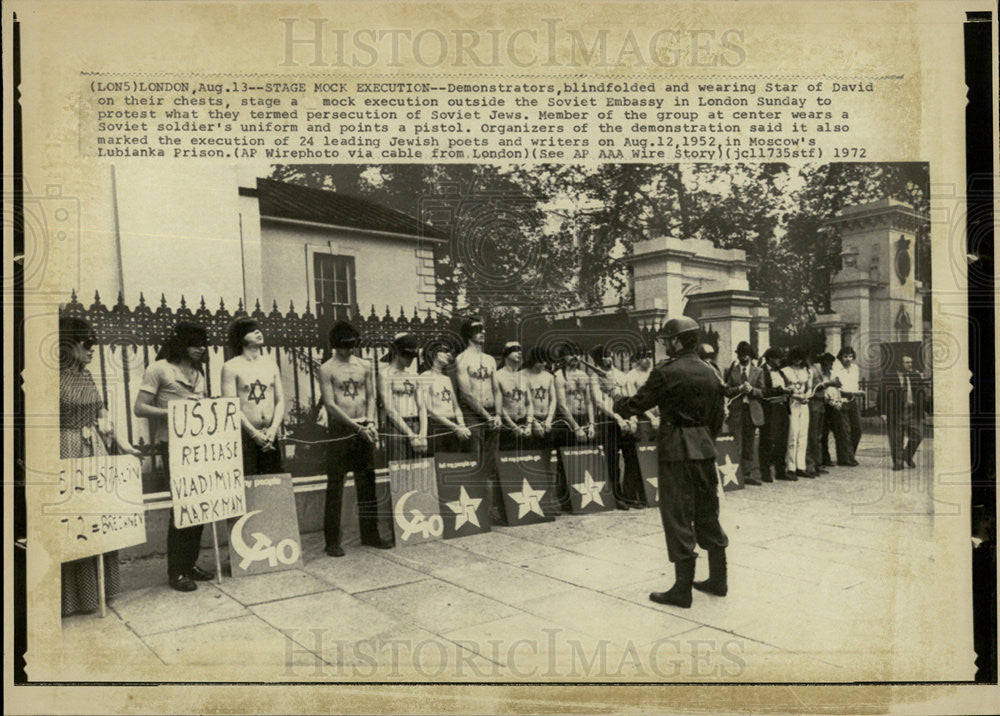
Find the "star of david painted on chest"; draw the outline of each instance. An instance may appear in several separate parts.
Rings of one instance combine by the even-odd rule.
[[[409,379],[402,381],[401,388],[399,383],[394,383],[392,388],[393,394],[401,396],[413,396],[415,391],[415,386]]]
[[[258,404],[266,399],[266,392],[267,388],[258,378],[254,382],[249,385],[249,392],[247,398],[247,400]]]
[[[452,393],[448,387],[442,387],[440,394],[440,402],[450,402],[452,399]]]
[[[532,392],[534,399],[539,401],[544,400],[548,397],[548,389],[544,386],[532,390]]]
[[[350,378],[342,382],[342,389],[344,397],[349,398],[358,397],[361,383],[353,378]]]
[[[513,402],[520,402],[525,395],[523,391],[519,388],[513,388],[506,396]]]
[[[474,371],[472,370],[471,365],[467,370],[470,377],[481,381],[487,380],[490,376],[490,372],[488,368],[484,365],[480,365],[480,367]]]

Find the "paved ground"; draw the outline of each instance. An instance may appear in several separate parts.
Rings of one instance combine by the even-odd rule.
[[[483,535],[386,551],[357,547],[340,560],[324,556],[320,533],[304,536],[304,568],[274,574],[205,584],[194,594],[179,594],[162,585],[128,591],[115,600],[107,617],[85,616],[64,620],[65,654],[89,653],[107,680],[468,681],[701,681],[845,681],[899,678],[891,652],[920,637],[906,632],[906,609],[920,609],[920,578],[928,564],[932,501],[926,488],[932,443],[923,444],[917,470],[887,473],[882,441],[866,435],[859,453],[861,468],[835,468],[819,479],[754,487],[725,495],[721,518],[730,538],[730,594],[725,600],[696,593],[692,609],[667,608],[648,602],[648,593],[673,583],[656,509],[561,517],[551,524],[497,529]],[[699,559],[698,579],[707,573],[706,559]]]

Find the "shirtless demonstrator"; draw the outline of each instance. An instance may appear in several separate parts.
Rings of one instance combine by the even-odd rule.
[[[459,399],[464,413],[465,425],[471,430],[473,451],[483,463],[487,477],[490,482],[494,516],[498,518],[502,497],[497,479],[495,457],[497,452],[501,419],[499,412],[502,398],[496,376],[496,362],[484,349],[486,336],[484,323],[478,318],[468,318],[463,323],[460,330],[462,338],[466,343],[466,349],[456,357],[456,378],[459,390]]]
[[[460,452],[471,437],[471,432],[465,425],[452,380],[447,371],[454,361],[454,350],[446,341],[438,341],[425,348],[426,358],[430,368],[421,374],[428,418],[428,447],[431,454],[442,452]]]
[[[323,402],[327,412],[331,442],[327,454],[327,484],[324,518],[325,550],[327,555],[337,557],[345,555],[341,546],[341,516],[344,481],[347,472],[353,472],[357,497],[361,544],[384,549],[392,547],[392,541],[382,539],[378,532],[377,507],[373,451],[378,441],[375,419],[375,398],[371,364],[353,354],[360,341],[360,334],[351,324],[339,320],[330,330],[329,341],[334,355],[319,368],[319,378]]]
[[[503,367],[497,371],[497,380],[501,395],[501,408],[500,412],[503,425],[500,441],[500,450],[513,450],[519,447],[526,448],[532,433],[531,425],[529,421],[530,407],[527,390],[527,385],[521,370],[523,350],[519,342],[511,341],[505,344],[503,351]]]
[[[235,320],[229,329],[227,341],[233,357],[222,366],[221,390],[223,397],[238,397],[242,414],[243,455],[244,473],[248,475],[274,474],[283,472],[281,454],[278,443],[278,434],[284,418],[284,396],[279,370],[274,360],[263,352],[264,336],[255,319],[245,317]]]

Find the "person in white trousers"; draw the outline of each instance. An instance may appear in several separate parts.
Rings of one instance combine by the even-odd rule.
[[[810,374],[806,364],[806,353],[801,347],[794,347],[789,352],[787,365],[781,369],[781,373],[791,391],[789,398],[790,413],[789,418],[789,429],[786,456],[786,472],[799,477],[814,477],[806,471],[806,465],[809,419],[809,409],[808,405],[810,381]]]

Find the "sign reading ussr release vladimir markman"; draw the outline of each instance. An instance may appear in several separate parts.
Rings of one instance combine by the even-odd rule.
[[[242,464],[241,419],[238,398],[219,398],[196,400],[173,400],[168,405],[168,429],[170,486],[175,526],[180,528],[207,523],[243,515],[246,510],[245,485]]]

